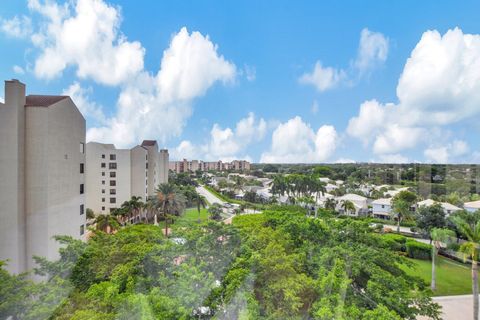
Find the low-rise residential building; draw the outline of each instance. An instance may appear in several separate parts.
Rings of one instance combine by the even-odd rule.
[[[114,209],[119,208],[124,201],[130,200],[132,196],[136,196],[140,197],[145,201],[149,196],[153,196],[157,187],[159,184],[168,182],[168,151],[164,149],[158,150],[157,142],[153,140],[145,140],[142,144],[130,149],[118,149],[112,144],[105,144],[94,142],[87,143],[86,150],[87,155],[86,160],[87,165],[86,178],[87,193],[86,202],[86,207],[91,209],[98,214],[105,214],[109,213]]]
[[[469,212],[474,212],[478,210],[480,210],[480,200],[476,201],[468,202],[464,203],[464,209]]]
[[[373,201],[372,202],[372,213],[373,217],[383,219],[389,219],[391,215],[392,209],[392,198],[381,198]]]
[[[8,260],[6,268],[9,272],[16,273],[24,272],[35,267],[34,255],[54,260],[59,257],[59,244],[52,238],[56,235],[67,235],[77,239],[84,239],[86,226],[85,201],[85,120],[69,96],[26,95],[26,86],[18,80],[5,81],[5,102],[0,104],[0,260]]]
[[[356,216],[367,215],[368,213],[368,198],[365,197],[360,195],[354,194],[346,194],[344,195],[336,198],[337,202],[337,205],[336,210],[342,214],[348,214],[346,215]],[[344,201],[349,201],[353,203],[355,207],[355,211],[353,212],[345,212],[345,211],[342,207],[342,205]]]
[[[439,203],[442,207],[446,215],[448,215],[457,211],[461,210],[461,208],[446,202],[438,202],[431,199],[427,199],[417,203],[417,208],[424,206],[428,207],[433,205],[437,203]]]

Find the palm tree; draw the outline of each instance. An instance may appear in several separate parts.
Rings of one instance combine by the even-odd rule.
[[[131,219],[132,217],[136,217],[141,211],[144,205],[141,199],[143,199],[141,197],[137,196],[132,196],[130,200],[123,203],[121,207],[125,210],[125,214],[127,215],[128,219]]]
[[[196,198],[196,202],[198,214],[198,223],[202,222],[201,221],[200,214],[202,206],[204,209],[207,205],[207,201],[205,197],[197,193]]]
[[[436,266],[435,264],[437,255],[442,243],[446,243],[450,238],[455,236],[454,232],[448,229],[435,228],[431,230],[430,236],[433,242],[432,249],[432,269],[431,288],[432,292],[436,290]]]
[[[341,207],[347,215],[350,212],[355,212],[356,209],[354,203],[352,201],[348,200],[342,200],[341,205]]]
[[[337,205],[337,201],[333,198],[327,198],[324,204],[325,209],[328,209],[334,211]]]
[[[96,218],[94,222],[97,230],[100,230],[106,233],[110,233],[115,230],[119,228],[119,224],[118,221],[116,217],[112,215],[107,215],[101,214],[96,217]]]
[[[164,219],[165,223],[165,234],[168,238],[168,220],[171,215],[180,215],[185,208],[186,201],[182,194],[178,193],[174,185],[166,183],[167,184],[160,184],[157,189],[157,194],[155,199],[154,197],[154,206],[157,211],[161,213]]]
[[[273,178],[272,182],[271,183],[270,182],[272,195],[276,195],[283,196],[287,191],[287,185],[285,177],[282,175],[275,175]]]
[[[465,257],[469,257],[471,259],[472,269],[472,282],[473,304],[473,314],[474,320],[479,320],[479,299],[478,276],[478,261],[477,263],[480,240],[480,209],[467,217],[453,216],[452,220],[462,234],[469,240],[465,242],[460,246],[460,251],[464,253]]]
[[[403,220],[411,216],[410,205],[407,201],[398,198],[396,199],[394,198],[392,202],[392,212],[397,220],[397,232],[400,233],[400,225]]]

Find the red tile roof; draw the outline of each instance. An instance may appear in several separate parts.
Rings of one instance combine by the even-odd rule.
[[[157,143],[156,140],[144,140],[141,145],[142,146],[153,146]]]
[[[56,103],[64,99],[68,98],[68,96],[61,96],[41,95],[30,95],[26,96],[26,102],[25,106],[28,107],[30,106],[35,107],[47,107]]]

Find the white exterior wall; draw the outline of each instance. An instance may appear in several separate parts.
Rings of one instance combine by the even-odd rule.
[[[161,149],[159,153],[158,170],[158,177],[159,181],[158,182],[159,184],[164,183],[168,183],[169,163],[169,154],[167,149]]]
[[[144,146],[148,151],[148,167],[147,188],[147,192],[148,196],[153,196],[157,187],[159,183],[158,173],[157,169],[158,165],[158,146],[156,143],[152,146]]]
[[[85,232],[82,236],[80,230],[81,226],[85,227],[85,209],[81,215],[80,206],[85,203],[85,188],[83,194],[80,194],[80,185],[84,183],[84,174],[80,174],[80,163],[85,163],[85,154],[80,153],[80,143],[85,143],[85,120],[69,97],[48,107],[26,107],[26,187],[25,192],[26,196],[27,238],[26,254],[28,258],[27,269],[32,269],[35,265],[32,256],[36,255],[45,257],[50,260],[59,259],[58,250],[61,246],[51,238],[56,235],[68,235],[78,239],[84,239]]]
[[[389,216],[391,213],[391,206],[389,205],[385,205],[372,203],[372,214],[374,215]]]
[[[24,178],[24,166],[25,114],[25,86],[21,83],[10,81],[5,81],[5,104],[0,104],[0,222],[0,260],[10,259],[6,268],[9,272],[18,273],[26,270],[25,215],[24,198],[25,191]]]
[[[143,146],[137,146],[132,148],[130,153],[131,161],[131,196],[140,196],[144,202],[147,198],[147,177],[148,171],[146,167],[148,152]]]
[[[68,235],[78,239],[84,239],[80,234],[80,226],[85,224],[85,214],[81,214],[80,206],[84,203],[84,195],[80,194],[80,186],[84,178],[80,171],[80,163],[85,163],[85,155],[80,152],[80,144],[85,142],[85,120],[69,97],[48,106],[26,106],[25,85],[14,80],[6,82],[6,104],[0,104],[0,259],[10,259],[7,270],[14,273],[24,272],[34,267],[32,256],[36,255],[45,257],[50,260],[58,258],[58,243],[51,238],[56,235]]]
[[[126,149],[117,149],[111,144],[103,144],[95,142],[89,142],[86,147],[87,157],[87,168],[86,181],[87,193],[86,206],[94,211],[95,214],[108,214],[112,209],[120,207],[124,201],[130,200],[131,196],[131,157],[130,150]],[[116,164],[116,169],[110,169],[110,164]],[[111,155],[115,156],[115,160],[111,160]],[[116,185],[110,185],[113,180]],[[112,198],[115,202],[110,202]],[[113,178],[111,174],[115,175]]]

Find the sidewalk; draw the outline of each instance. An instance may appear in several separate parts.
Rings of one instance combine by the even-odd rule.
[[[433,301],[439,304],[442,308],[442,314],[441,316],[443,320],[473,320],[473,295],[459,295],[457,296],[450,296],[432,297]],[[418,317],[417,320],[426,320],[429,318],[423,317]]]

